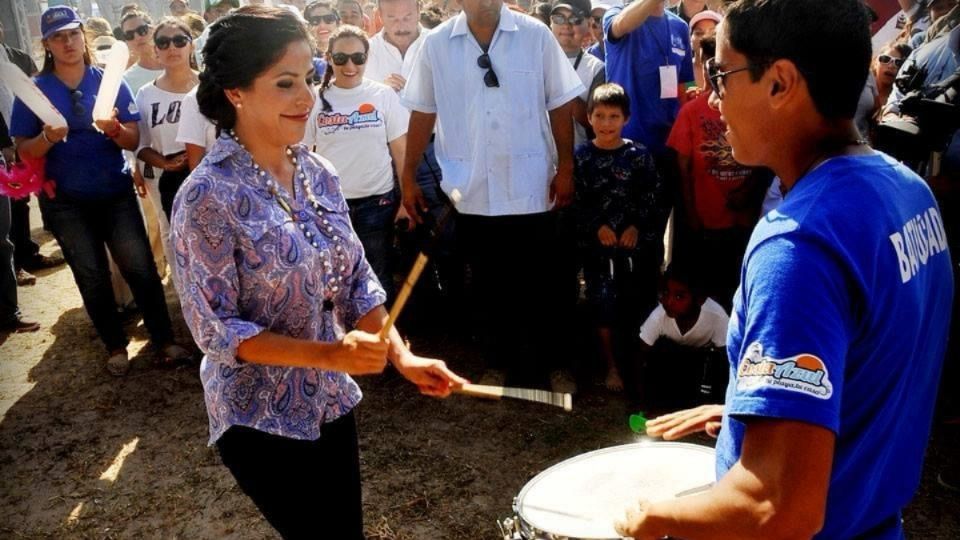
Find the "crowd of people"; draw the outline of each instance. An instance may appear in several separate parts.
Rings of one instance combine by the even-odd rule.
[[[523,7],[498,0],[457,0],[425,5],[416,0],[322,0],[241,7],[237,0],[208,1],[201,16],[176,0],[158,22],[134,4],[125,6],[117,26],[58,5],[41,15],[43,62],[39,71],[28,54],[3,47],[67,120],[68,127],[52,128],[13,95],[3,93],[4,160],[39,167],[56,183],[56,196],[37,195],[44,226],[56,239],[106,351],[105,366],[118,377],[130,369],[123,319],[139,312],[164,363],[189,361],[189,348],[175,342],[161,282],[168,274],[179,295],[183,316],[204,358],[200,368],[210,421],[210,437],[240,485],[284,537],[309,535],[316,510],[311,486],[332,480],[311,461],[336,459],[338,486],[338,538],[356,538],[362,530],[356,426],[351,412],[361,394],[351,375],[382,372],[388,360],[426,395],[445,396],[466,382],[440,361],[415,355],[385,314],[404,274],[396,248],[407,237],[438,237],[433,276],[475,312],[485,368],[480,384],[528,383],[574,394],[579,368],[562,336],[571,334],[579,304],[588,314],[606,389],[673,406],[714,403],[653,424],[652,431],[675,436],[724,424],[719,449],[726,481],[687,507],[677,504],[671,529],[643,505],[621,526],[632,537],[698,536],[716,519],[756,525],[762,513],[720,508],[720,498],[749,492],[744,466],[802,438],[811,455],[856,464],[831,476],[829,462],[808,460],[807,497],[784,499],[809,520],[768,522],[846,535],[896,532],[903,492],[873,501],[879,514],[852,519],[822,506],[827,487],[851,501],[862,494],[850,486],[861,465],[882,476],[894,465],[887,455],[853,455],[844,422],[891,407],[866,397],[851,406],[839,390],[856,384],[900,393],[901,387],[871,375],[870,356],[921,355],[929,364],[912,382],[936,393],[953,299],[948,240],[958,239],[960,136],[913,173],[870,148],[884,142],[885,124],[902,119],[906,91],[896,80],[908,68],[921,72],[930,86],[955,73],[960,55],[960,5],[957,0],[901,1],[903,13],[869,39],[870,12],[859,0],[769,1],[560,0]],[[44,255],[31,240],[28,202],[0,197],[3,331],[26,332],[40,328],[17,308],[17,285],[31,285],[30,270],[64,263]],[[111,119],[91,117],[107,53],[119,39],[132,53]],[[901,299],[870,262],[893,243],[896,284],[911,284],[916,304]],[[315,483],[262,471],[263,459],[289,462],[289,470],[316,470]],[[919,461],[930,425],[920,422],[899,455]],[[921,320],[928,344],[920,346],[909,323],[893,331],[894,312]],[[844,215],[843,207],[859,199],[875,204],[860,215]],[[765,473],[787,474],[797,466],[773,459]],[[911,401],[919,418],[931,416],[932,399]],[[791,361],[791,373],[774,377],[764,370]],[[455,216],[440,228],[440,215],[451,205]]]

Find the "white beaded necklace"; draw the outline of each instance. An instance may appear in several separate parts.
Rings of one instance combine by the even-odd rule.
[[[321,205],[314,194],[312,187],[304,172],[292,148],[287,147],[285,151],[295,168],[295,178],[300,180],[308,203],[312,206],[316,214],[320,219],[320,224],[313,223],[321,233],[333,242],[334,252],[332,258],[321,250],[320,257],[326,271],[334,275],[330,277],[328,282],[329,290],[333,293],[338,292],[346,269],[346,254],[343,249],[341,236],[334,234],[334,227],[325,215]],[[269,192],[279,204],[291,217],[312,247],[319,249],[320,245],[317,241],[313,232],[307,227],[312,221],[306,211],[294,211],[290,204],[279,191],[277,182],[253,160],[251,155],[251,160],[256,176],[264,181]],[[229,130],[229,134],[242,150],[249,152],[241,142],[233,130]]]

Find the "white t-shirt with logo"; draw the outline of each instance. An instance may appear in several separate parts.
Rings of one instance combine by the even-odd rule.
[[[200,112],[196,98],[197,89],[196,87],[183,97],[181,108],[181,118],[176,139],[179,143],[199,146],[209,150],[216,140],[216,129],[214,124]]]
[[[332,85],[325,90],[324,96],[331,106],[331,112],[323,111],[322,99],[317,99],[308,124],[304,139],[305,144],[315,147],[314,151],[332,162],[339,174],[344,197],[350,199],[385,194],[394,188],[394,170],[388,144],[407,133],[409,113],[401,104],[399,97],[389,86],[365,78],[360,85],[351,89],[343,89]]]
[[[141,117],[138,123],[140,135],[140,140],[137,153],[144,148],[150,147],[164,156],[184,151],[185,147],[183,143],[177,141],[177,135],[182,115],[182,103],[186,93],[178,93],[170,92],[160,89],[152,82],[141,88],[137,94],[136,101]]]
[[[643,324],[640,331],[640,338],[648,345],[653,346],[659,338],[664,337],[680,345],[692,347],[704,347],[711,344],[719,348],[725,347],[729,320],[729,316],[721,306],[712,299],[708,298],[701,307],[700,316],[692,328],[682,335],[675,319],[668,317],[662,305],[658,305]]]

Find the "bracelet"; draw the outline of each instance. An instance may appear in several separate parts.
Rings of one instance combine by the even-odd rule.
[[[41,131],[41,136],[43,140],[52,145],[55,144],[55,143],[48,138],[45,132],[46,131]]]
[[[111,139],[116,138],[122,131],[122,125],[118,120],[115,124],[115,129],[108,133],[106,131],[105,134],[106,136]]]

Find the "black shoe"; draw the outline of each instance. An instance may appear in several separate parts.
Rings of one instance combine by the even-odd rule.
[[[34,285],[36,282],[36,277],[23,269],[16,270],[16,279],[17,285],[21,287]]]
[[[38,322],[24,319],[18,315],[14,320],[6,324],[0,325],[0,333],[23,333],[34,332],[40,329],[40,323]]]
[[[40,254],[38,254],[23,263],[23,268],[32,271],[53,268],[62,265],[65,261],[63,257],[59,255],[48,256]]]

